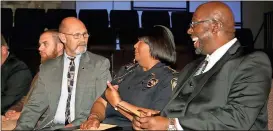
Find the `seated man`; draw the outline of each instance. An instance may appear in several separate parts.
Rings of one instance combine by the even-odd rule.
[[[46,61],[50,59],[53,59],[63,54],[63,45],[58,36],[58,32],[53,30],[47,30],[40,35],[39,44],[39,51],[41,58],[41,63],[43,63]],[[2,125],[2,129],[11,130],[15,127],[16,123],[14,125],[14,122],[16,122],[20,115],[23,107],[24,103],[27,103],[28,100],[31,93],[32,93],[34,85],[33,84],[37,77],[38,72],[33,79],[31,85],[31,87],[27,95],[20,101],[15,105],[10,108],[5,114],[5,119],[1,119],[4,120],[5,126],[3,127]]]
[[[22,97],[26,95],[29,90],[32,78],[32,75],[29,69],[26,64],[18,59],[10,52],[9,53],[9,48],[3,36],[1,36],[1,115],[4,115],[11,106],[12,106],[22,99]]]
[[[272,72],[270,60],[266,54],[262,52],[245,52],[245,49],[235,37],[235,33],[234,18],[231,9],[225,4],[221,2],[209,2],[199,6],[194,13],[190,27],[187,34],[190,34],[197,52],[207,56],[196,60],[184,67],[178,79],[177,85],[171,99],[161,113],[161,116],[155,116],[150,112],[143,112],[140,117],[134,117],[133,122],[134,129],[155,130],[234,130],[267,130],[267,101],[271,86]]]
[[[111,76],[109,70],[110,64],[109,60],[103,57],[87,51],[87,44],[89,35],[85,26],[80,20],[74,17],[69,17],[62,20],[59,29],[59,37],[64,45],[64,54],[57,58],[49,60],[42,64],[41,63],[39,74],[37,79],[34,83],[34,89],[27,103],[25,104],[20,117],[17,122],[16,130],[43,130],[41,129],[53,130],[66,127],[77,126],[88,118],[91,106],[96,99],[102,94],[106,87],[107,80],[111,80]],[[48,111],[44,119],[37,124],[40,117],[47,111]]]

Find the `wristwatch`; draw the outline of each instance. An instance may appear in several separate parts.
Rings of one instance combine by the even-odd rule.
[[[169,118],[169,124],[167,130],[172,131],[177,130],[175,126],[175,119],[173,118]]]

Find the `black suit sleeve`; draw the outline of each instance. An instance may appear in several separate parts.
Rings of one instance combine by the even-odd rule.
[[[229,92],[228,98],[226,98],[226,105],[222,107],[216,108],[212,110],[208,110],[201,112],[197,114],[187,115],[188,116],[178,118],[180,123],[184,130],[190,129],[193,130],[249,130],[253,125],[258,115],[266,103],[271,85],[271,74],[272,72],[270,62],[266,55],[262,53],[254,53],[244,58],[244,59],[235,71],[234,76],[230,80],[230,86],[227,86]]]
[[[1,114],[4,114],[9,108],[23,97],[28,91],[32,80],[32,76],[29,70],[27,69],[22,69],[24,70],[19,70],[15,72],[10,76],[6,82],[6,89],[7,89],[4,94],[1,95]]]

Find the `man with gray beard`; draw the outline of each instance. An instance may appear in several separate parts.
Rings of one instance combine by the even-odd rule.
[[[56,59],[49,60],[41,64],[38,79],[34,84],[34,90],[28,102],[23,109],[15,130],[31,130],[35,129],[38,130],[45,129],[52,130],[66,127],[77,126],[87,119],[89,115],[91,106],[96,99],[102,94],[106,87],[107,80],[111,80],[111,76],[109,70],[110,64],[109,60],[103,57],[87,51],[87,43],[89,35],[85,26],[80,20],[74,17],[66,17],[61,23],[59,29],[59,37],[62,43],[64,43],[64,54]],[[44,114],[47,109],[49,109],[44,120],[36,124],[40,116]]]

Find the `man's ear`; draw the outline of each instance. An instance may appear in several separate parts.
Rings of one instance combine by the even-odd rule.
[[[57,46],[57,50],[58,52],[62,52],[64,49],[64,45],[62,43],[58,43]]]
[[[8,48],[5,46],[1,46],[1,50],[2,54],[7,54],[8,52]]]
[[[63,33],[59,33],[59,35],[58,35],[60,40],[61,40],[62,43],[66,43],[66,38],[64,34]]]
[[[221,29],[222,27],[222,23],[220,22],[216,22],[212,24],[212,32],[213,34],[217,34]]]

